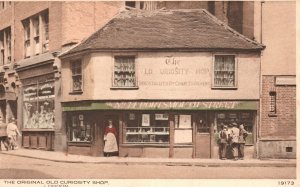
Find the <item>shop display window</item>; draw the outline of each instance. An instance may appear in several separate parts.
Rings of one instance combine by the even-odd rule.
[[[116,87],[136,87],[136,82],[135,63],[135,57],[133,56],[117,56],[116,58],[115,56],[114,73],[114,77],[113,86]]]
[[[233,55],[215,55],[214,64],[214,87],[217,88],[225,88],[236,87],[236,67],[235,56]]]
[[[253,126],[255,122],[255,113],[250,111],[242,111],[236,112],[232,111],[234,112],[220,112],[216,113],[216,119],[217,123],[215,129],[215,138],[217,142],[218,133],[221,131],[221,127],[222,125],[226,125],[228,126],[234,122],[238,124],[239,125],[243,124],[246,131],[250,132],[249,133],[246,139],[246,144],[253,144]]]
[[[91,123],[85,118],[87,118],[85,115],[81,114],[74,114],[70,116],[69,133],[69,141],[74,142],[90,142],[93,140]]]
[[[55,118],[54,111],[54,83],[52,82],[44,82],[42,83],[38,82],[37,84],[27,85],[29,86],[24,86],[23,97],[23,120],[24,128],[31,129],[53,129],[54,127],[54,122]]]
[[[127,125],[125,130],[126,132],[126,143],[151,144],[164,144],[169,143],[169,118],[167,114],[156,114],[150,113],[152,114],[132,113],[128,113],[126,119],[126,123]]]

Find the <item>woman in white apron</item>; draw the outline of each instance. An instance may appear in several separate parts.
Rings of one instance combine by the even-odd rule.
[[[116,128],[113,125],[111,120],[108,121],[108,125],[105,129],[104,136],[105,145],[104,146],[104,156],[112,156],[118,152],[118,147],[116,138],[117,134]]]

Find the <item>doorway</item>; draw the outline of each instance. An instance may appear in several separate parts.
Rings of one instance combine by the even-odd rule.
[[[104,136],[105,128],[106,128],[108,124],[108,120],[112,120],[113,124],[117,131],[116,134],[116,138],[118,146],[119,149],[119,115],[113,114],[108,113],[104,114],[95,113],[94,119],[97,119],[95,123],[94,122],[95,134],[95,139],[93,143],[92,150],[92,155],[95,156],[99,156],[103,157],[104,155],[104,144],[105,146]]]
[[[195,125],[194,133],[195,139],[195,157],[198,158],[211,158],[211,129],[212,129],[211,125],[211,121],[207,111],[202,111],[204,112],[198,113],[196,114],[194,119]]]

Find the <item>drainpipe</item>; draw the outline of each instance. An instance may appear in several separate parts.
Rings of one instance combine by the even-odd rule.
[[[262,113],[262,56],[263,52],[261,52],[260,65],[260,78],[259,83],[260,81],[259,92],[259,111],[259,117],[258,121],[259,123],[257,127],[257,135],[256,140],[257,140],[256,144],[257,152],[256,150],[257,154],[256,157],[259,158],[259,144],[261,136],[261,131],[262,119],[261,121]],[[266,1],[261,1],[260,4],[260,43],[263,43],[263,31],[262,33],[263,27],[263,5],[265,2]]]

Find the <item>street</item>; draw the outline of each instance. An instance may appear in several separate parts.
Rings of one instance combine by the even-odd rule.
[[[22,157],[9,155],[0,154],[0,178],[3,179],[77,179],[296,179],[296,167],[212,167],[190,166],[171,166],[159,165],[111,164],[72,163],[56,162]]]

